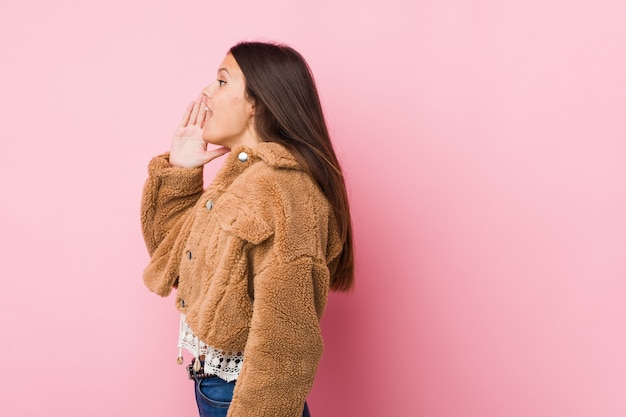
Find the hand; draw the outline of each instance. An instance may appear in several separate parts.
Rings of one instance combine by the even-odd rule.
[[[169,159],[170,164],[175,167],[194,168],[201,166],[222,155],[230,150],[224,147],[209,151],[202,137],[202,128],[208,112],[205,102],[205,96],[201,94],[196,101],[192,101],[187,107],[180,124],[174,134],[172,141]]]

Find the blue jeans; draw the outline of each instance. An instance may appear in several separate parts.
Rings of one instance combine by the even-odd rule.
[[[195,391],[195,395],[200,417],[226,417],[230,403],[231,402],[236,381],[228,382],[214,376],[204,378],[194,378]],[[305,402],[303,413],[303,417],[311,417],[307,405]]]

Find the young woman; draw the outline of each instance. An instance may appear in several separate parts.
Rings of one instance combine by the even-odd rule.
[[[216,78],[186,110],[172,141],[170,152],[154,158],[149,165],[149,176],[143,192],[141,218],[144,236],[151,258],[143,277],[149,290],[166,297],[176,287],[176,306],[180,313],[179,364],[184,347],[195,356],[187,372],[194,381],[200,416],[257,417],[297,417],[310,415],[305,400],[312,385],[323,348],[319,322],[325,307],[329,290],[348,291],[353,285],[352,231],[347,196],[341,169],[334,153],[311,72],[301,55],[288,46],[246,41],[231,48],[219,68]],[[207,189],[202,188],[203,165],[228,152],[223,166]],[[220,146],[208,151],[207,144]]]

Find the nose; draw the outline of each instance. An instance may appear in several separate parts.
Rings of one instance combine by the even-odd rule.
[[[217,82],[217,81],[210,84],[203,89],[202,92],[204,94],[208,97],[211,98],[215,89]]]

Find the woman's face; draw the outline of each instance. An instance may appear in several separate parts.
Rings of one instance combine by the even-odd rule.
[[[245,89],[245,78],[234,57],[228,53],[219,67],[216,80],[201,91],[206,95],[206,105],[208,109],[207,117],[203,125],[203,138],[205,142],[230,148],[239,145],[255,146],[258,141],[253,125],[253,115],[254,105],[246,98]]]

